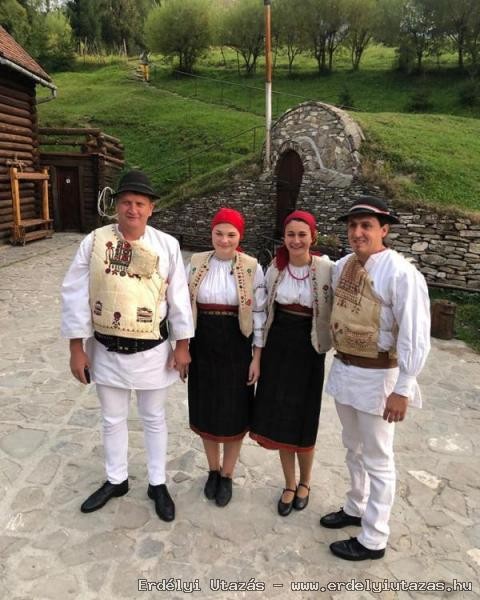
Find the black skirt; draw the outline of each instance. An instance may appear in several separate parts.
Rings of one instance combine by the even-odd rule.
[[[249,366],[252,359],[252,341],[241,333],[239,326],[238,315],[215,315],[199,313],[195,335],[190,344],[191,360],[188,379],[188,397],[190,428],[204,438],[219,442],[235,441],[243,438],[249,427],[254,393],[253,386],[247,386]]]
[[[314,349],[311,342],[312,318],[288,313],[277,309],[267,340],[266,347],[262,350],[260,379],[257,386],[250,436],[267,449],[284,449],[299,452],[314,449],[318,428],[324,373],[325,354],[318,354]]]

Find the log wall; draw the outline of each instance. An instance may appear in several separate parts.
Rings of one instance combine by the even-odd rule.
[[[37,115],[35,99],[35,87],[34,82],[4,66],[0,66],[0,242],[10,238],[13,219],[11,190],[9,174],[10,163],[17,161],[17,165],[22,167],[24,171],[30,172],[38,170],[39,160],[37,125]],[[32,218],[38,216],[39,206],[39,194],[34,183],[27,182],[21,182],[21,210],[23,218]]]

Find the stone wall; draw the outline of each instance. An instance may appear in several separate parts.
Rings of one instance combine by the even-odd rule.
[[[153,224],[178,236],[182,235],[186,245],[195,248],[210,247],[210,220],[220,206],[228,206],[242,211],[246,219],[247,231],[243,246],[246,251],[256,255],[271,243],[264,237],[273,238],[276,218],[277,163],[285,151],[293,150],[298,153],[304,166],[304,173],[296,204],[296,208],[308,210],[316,216],[320,233],[337,235],[341,247],[348,251],[345,226],[336,221],[337,215],[346,211],[356,197],[363,194],[382,195],[380,188],[363,183],[361,176],[359,148],[363,137],[361,130],[344,111],[318,103],[304,103],[281,117],[272,128],[272,152],[270,166],[259,176],[237,176],[222,190],[187,200],[170,207],[159,210],[152,219]],[[480,291],[480,218],[476,220],[463,216],[453,216],[450,212],[432,211],[422,207],[407,209],[393,205],[403,223],[393,227],[389,237],[391,247],[414,259],[428,282],[461,287]]]

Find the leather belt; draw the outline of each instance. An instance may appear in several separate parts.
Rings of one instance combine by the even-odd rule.
[[[313,309],[299,304],[289,304],[285,305],[285,304],[276,303],[277,310],[291,314],[308,317],[311,317],[313,314]]]
[[[166,318],[160,324],[160,331],[161,339],[147,339],[129,338],[102,334],[96,331],[93,333],[96,340],[106,347],[107,351],[123,354],[132,354],[145,351],[162,344],[168,337],[168,328]]]
[[[197,307],[199,312],[204,314],[215,315],[225,315],[234,316],[238,314],[238,306],[232,305],[213,304],[201,303],[197,303]]]
[[[334,356],[340,360],[345,364],[369,369],[386,369],[398,367],[398,361],[394,358],[390,358],[388,352],[379,352],[376,358],[363,357],[344,353],[338,351]]]

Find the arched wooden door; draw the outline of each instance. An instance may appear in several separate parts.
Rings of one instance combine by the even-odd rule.
[[[276,211],[276,228],[275,235],[279,238],[282,234],[282,225],[286,216],[295,209],[304,171],[303,163],[298,153],[293,150],[289,150],[280,157],[278,162],[277,173],[277,188]]]

